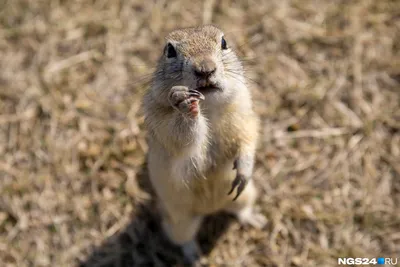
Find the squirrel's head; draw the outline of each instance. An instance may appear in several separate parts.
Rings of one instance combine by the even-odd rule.
[[[166,38],[166,44],[156,74],[156,83],[162,82],[164,91],[176,85],[183,85],[209,95],[208,99],[217,99],[225,100],[231,97],[238,88],[242,88],[245,82],[243,74],[243,68],[235,53],[231,49],[226,40],[222,31],[214,26],[208,25],[195,28],[189,28],[176,30],[170,33]]]

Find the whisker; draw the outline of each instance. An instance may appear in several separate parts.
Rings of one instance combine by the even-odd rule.
[[[239,76],[240,75],[244,76],[245,80],[248,81],[249,81],[259,86],[262,86],[259,82],[254,79],[251,78],[246,75],[244,74],[246,73],[238,73],[233,71],[228,70],[228,71],[224,72],[231,77]]]
[[[227,76],[234,79],[239,82],[243,84],[243,85],[247,85],[246,82],[247,81],[243,81],[238,78],[237,75],[233,75],[230,73],[226,73]]]

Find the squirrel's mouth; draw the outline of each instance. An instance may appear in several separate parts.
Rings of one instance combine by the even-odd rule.
[[[204,86],[200,87],[197,87],[197,90],[203,93],[211,92],[216,91],[221,91],[223,90],[219,87],[215,86]]]
[[[201,82],[196,89],[201,92],[203,93],[219,91],[222,91],[222,88],[218,86],[214,83],[211,83],[207,81],[203,82]]]

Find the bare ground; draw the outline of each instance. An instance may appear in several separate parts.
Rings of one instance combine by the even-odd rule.
[[[282,1],[206,1],[202,4],[191,1],[124,1],[46,0],[40,1],[2,0],[0,4],[0,260],[1,266],[173,266],[183,263],[179,251],[170,245],[161,234],[145,169],[146,144],[140,107],[141,98],[164,44],[163,37],[172,29],[206,23],[216,24],[225,31],[228,44],[233,46],[245,63],[257,113],[261,116],[262,128],[254,177],[260,191],[257,208],[268,217],[269,223],[263,231],[241,226],[226,214],[210,216],[198,236],[205,254],[204,265],[217,266],[336,266],[338,257],[400,257],[400,0],[366,1],[312,1],[304,0]]]

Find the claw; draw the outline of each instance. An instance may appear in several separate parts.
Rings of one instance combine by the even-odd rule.
[[[204,95],[200,92],[196,90],[192,89],[189,89],[189,96],[193,96],[198,98],[202,100],[206,99],[205,98]]]
[[[238,164],[236,159],[233,164],[233,170],[237,169],[237,164]]]
[[[237,193],[233,200],[234,201],[238,198],[244,189],[247,183],[247,179],[242,175],[238,174],[232,183],[232,187],[228,194],[229,195],[233,192],[236,187],[237,187]]]

